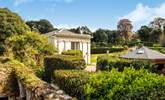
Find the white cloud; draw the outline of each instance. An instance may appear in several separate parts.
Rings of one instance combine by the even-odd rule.
[[[156,17],[164,17],[165,19],[165,3],[163,3],[160,5],[156,7],[150,7],[146,5],[144,5],[141,3],[139,3],[134,10],[127,14],[119,18],[126,18],[130,19],[133,23],[135,27],[135,28],[139,28],[141,25],[145,25],[150,24],[148,23]]]
[[[14,6],[18,6],[25,3],[34,2],[39,2],[37,1],[44,2],[56,2],[54,3],[60,2],[71,3],[75,1],[78,1],[76,0],[14,0]]]

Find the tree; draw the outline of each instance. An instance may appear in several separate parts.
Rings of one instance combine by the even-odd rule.
[[[79,27],[75,29],[76,28],[70,29],[70,31],[81,34],[86,34],[91,35],[92,33],[88,27],[86,26],[83,26]]]
[[[111,44],[116,44],[117,45],[121,43],[118,43],[118,38],[120,37],[121,39],[120,33],[118,31],[114,30],[110,31],[112,30],[107,30],[108,38],[108,43]]]
[[[153,43],[157,43],[160,42],[160,38],[162,35],[162,30],[159,28],[155,28],[151,31],[150,36],[150,41],[155,42]]]
[[[52,24],[47,20],[46,19],[42,19],[38,21],[27,21],[26,24],[30,27],[32,31],[39,32],[42,34],[44,34],[54,30],[54,28]]]
[[[12,36],[6,39],[8,40],[5,41],[6,45],[6,53],[5,51],[6,56],[8,56],[20,61],[27,65],[31,65],[31,66],[35,65],[34,66],[43,64],[42,61],[43,63],[43,58],[47,55],[53,55],[56,51],[56,50],[53,46],[48,43],[48,39],[44,36],[40,35],[39,33],[31,32],[26,32],[25,34],[15,35]]]
[[[156,17],[153,21],[150,22],[149,27],[154,28],[158,28],[163,29],[165,25],[165,19],[160,17]]]
[[[131,39],[131,35],[133,27],[133,25],[132,25],[130,20],[128,19],[121,19],[118,23],[117,27],[118,31],[120,31],[122,35],[126,40],[130,40]]]
[[[149,42],[150,40],[150,34],[152,30],[152,28],[150,28],[147,26],[142,26],[137,32],[137,33],[139,37],[142,41]]]
[[[108,43],[108,36],[105,31],[106,30],[100,29],[97,30],[97,31],[93,33],[93,40],[91,40],[97,43]]]
[[[4,46],[4,41],[9,37],[12,35],[17,34],[24,34],[25,32],[30,30],[30,29],[24,22],[21,18],[20,16],[15,13],[10,11],[9,9],[5,8],[0,8],[0,54],[1,54],[5,51]]]

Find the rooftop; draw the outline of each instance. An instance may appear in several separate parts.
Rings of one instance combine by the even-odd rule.
[[[123,57],[121,58],[134,59],[141,59],[156,60],[161,60],[165,59],[165,55],[157,51],[150,49],[146,47],[142,47],[142,48],[131,51],[130,51],[126,54],[120,57]]]
[[[70,31],[66,29],[62,29],[60,30],[56,30],[45,34],[46,36],[50,36],[63,37],[69,37],[78,38],[87,39],[91,39],[91,36],[90,35],[75,33]]]

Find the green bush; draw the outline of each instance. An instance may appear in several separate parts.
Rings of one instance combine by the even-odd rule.
[[[54,70],[65,69],[72,69],[81,70],[85,68],[86,66],[85,59],[84,61],[83,57],[77,56],[61,55],[56,55],[52,57],[47,57],[44,59],[45,67],[46,78],[48,82],[50,82],[51,76]]]
[[[83,56],[83,55],[82,51],[78,50],[69,50],[67,51],[63,51],[62,54],[65,55],[78,56]]]
[[[165,99],[165,78],[164,76],[160,76],[157,74],[150,73],[146,70],[142,69],[138,70],[138,71],[132,68],[126,68],[123,72],[119,72],[115,69],[113,69],[109,72],[100,72],[93,75],[91,75],[91,76],[88,83],[84,86],[85,93],[85,98],[90,100],[90,99],[109,100],[158,100],[162,99],[161,100]]]
[[[118,57],[114,57],[106,55],[102,56],[101,56],[97,58],[97,69],[100,70],[105,70],[110,71],[113,67],[118,69],[119,71],[123,71],[124,69],[124,67],[130,67],[132,66],[136,69],[141,69],[139,68],[144,67],[146,69],[151,69],[151,65],[152,65],[149,61],[145,60],[147,61],[137,60],[131,60],[123,59]]]
[[[155,44],[152,42],[144,42],[143,45],[146,46],[151,47]]]
[[[68,94],[81,100],[148,100],[156,100],[165,99],[165,77],[157,74],[151,73],[144,69],[136,70],[134,68],[130,67],[124,69],[122,73],[113,68],[109,73],[109,71],[105,71],[93,73],[88,73],[83,71],[71,70],[59,70],[54,72],[53,81],[55,84],[59,85],[61,89],[65,90]]]
[[[65,90],[66,93],[74,97],[76,96],[78,98],[83,98],[85,93],[84,92],[83,86],[89,81],[89,78],[90,74],[88,72],[75,70],[57,70],[54,72],[53,79],[53,83],[57,84],[61,89]]]
[[[45,71],[44,67],[39,67],[41,68],[38,68],[34,70],[37,77],[38,77],[43,80],[46,80]]]
[[[91,54],[98,54],[107,53],[108,50],[110,54],[111,53],[116,52],[121,52],[125,50],[126,49],[128,48],[124,48],[122,47],[118,48],[106,47],[98,47],[96,48],[92,48],[91,50]]]

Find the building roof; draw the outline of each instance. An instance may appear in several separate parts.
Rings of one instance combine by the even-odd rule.
[[[69,31],[66,29],[60,29],[62,30],[58,30],[50,32],[45,34],[47,36],[51,36],[64,37],[69,37],[76,38],[87,39],[91,39],[91,36],[89,35],[84,34],[80,34]]]
[[[165,55],[157,51],[150,49],[146,47],[142,47],[142,48],[131,51],[130,51],[126,54],[120,57],[123,57],[121,58],[134,59],[145,59],[148,60],[146,59],[151,60],[161,60],[165,59]]]

